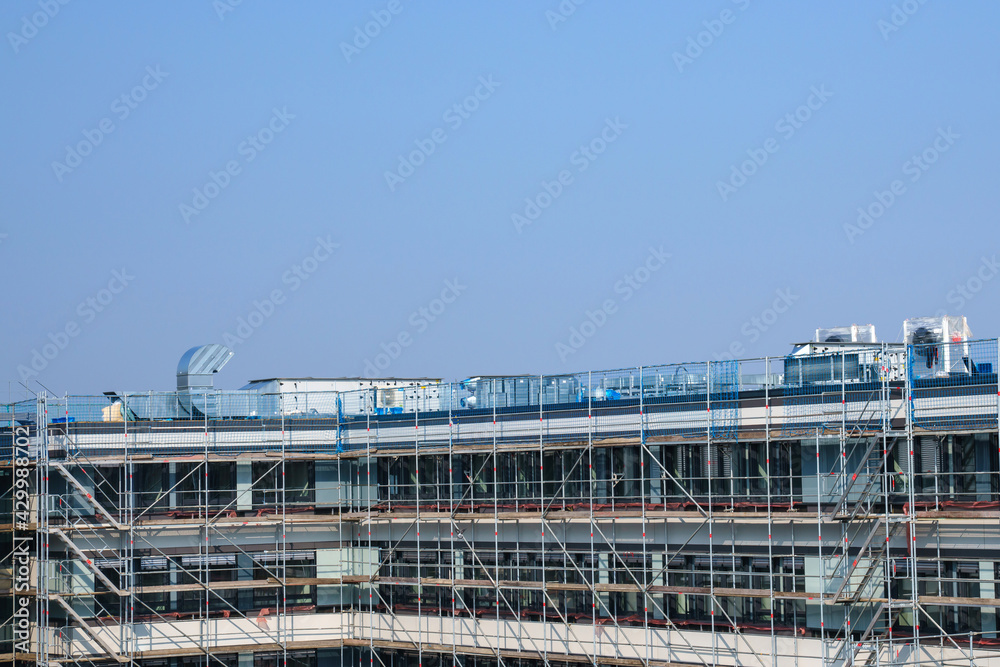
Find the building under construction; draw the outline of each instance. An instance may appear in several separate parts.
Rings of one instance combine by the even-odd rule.
[[[327,665],[442,667],[633,665],[1000,665],[1000,464],[998,446],[1000,340],[972,340],[963,317],[907,319],[904,343],[878,343],[870,326],[823,330],[782,357],[675,364],[554,376],[476,377],[450,384],[428,379],[276,379],[256,381],[237,391],[214,390],[212,379],[233,353],[218,344],[192,349],[179,362],[176,391],[54,397],[44,394],[0,407],[10,438],[3,444],[0,615],[5,620],[0,653],[7,664],[265,667]]]

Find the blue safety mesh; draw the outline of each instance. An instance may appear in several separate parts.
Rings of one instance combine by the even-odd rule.
[[[782,395],[783,415],[781,422],[781,432],[783,436],[794,436],[809,432],[812,428],[808,422],[807,416],[811,395],[815,393],[813,386],[806,378],[799,359],[790,355],[785,358],[784,382],[781,391]]]
[[[921,345],[909,345],[908,350],[908,369],[911,386],[910,416],[915,427],[929,429],[993,428],[997,426],[997,405],[1000,394],[997,375],[998,341],[994,340],[963,341]]]
[[[788,435],[799,435],[829,428],[838,429],[843,421],[868,424],[883,407],[881,389],[891,374],[881,346],[854,347],[826,354],[790,355],[784,358],[784,368],[782,432]]]
[[[644,368],[646,379],[645,403],[647,436],[677,436],[704,439],[708,434],[709,427],[708,396],[708,365],[705,361]]]
[[[739,419],[739,362],[734,360],[710,362],[711,373],[710,420],[710,434],[713,439],[722,439],[727,440],[736,439],[738,435]]]
[[[228,454],[279,450],[328,453],[370,448],[406,450],[453,445],[497,445],[626,440],[644,435],[654,441],[675,438],[730,440],[738,438],[742,416],[753,414],[756,424],[767,418],[755,401],[773,406],[771,426],[790,436],[846,426],[851,433],[868,433],[890,418],[887,400],[900,400],[906,378],[912,389],[909,415],[917,428],[997,428],[997,340],[890,348],[851,348],[828,354],[796,355],[770,360],[698,362],[549,376],[484,377],[426,386],[372,388],[358,391],[269,394],[243,390],[196,393],[150,392],[48,399],[47,418],[54,447],[64,446],[68,455],[129,451],[153,454],[176,452]],[[37,421],[35,399],[7,405],[4,420],[33,427]],[[740,400],[753,401],[753,413],[741,411]]]
[[[14,446],[15,427],[27,428],[28,436],[33,442],[37,433],[37,403],[35,399],[28,399],[22,401],[10,403],[0,405],[0,419],[5,434],[0,439],[0,460],[10,460],[13,455]],[[23,430],[18,432],[23,434]]]

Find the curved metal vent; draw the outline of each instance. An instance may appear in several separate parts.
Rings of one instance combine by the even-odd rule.
[[[180,359],[177,370],[177,384],[178,390],[206,386],[211,389],[213,385],[212,376],[215,372],[219,372],[234,354],[233,350],[221,344],[211,344],[190,348]]]
[[[178,400],[182,408],[191,416],[195,416],[200,412],[211,416],[214,411],[204,400],[196,401],[197,405],[192,405],[192,394],[211,392],[214,388],[213,375],[221,370],[234,354],[233,350],[221,344],[210,344],[192,348],[183,354],[177,366],[177,380]]]

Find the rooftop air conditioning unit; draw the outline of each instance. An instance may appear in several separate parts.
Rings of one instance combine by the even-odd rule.
[[[969,373],[969,341],[971,334],[965,316],[931,317],[912,318],[905,320],[903,325],[905,342],[912,347],[912,377],[920,379],[927,378],[947,377],[953,374]]]
[[[816,329],[815,343],[877,343],[874,325],[869,324],[865,325],[858,325],[854,324],[849,326]]]

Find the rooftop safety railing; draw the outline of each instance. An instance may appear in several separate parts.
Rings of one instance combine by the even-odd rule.
[[[820,354],[793,354],[783,357],[693,362],[556,375],[475,377],[455,382],[399,387],[376,387],[352,391],[262,393],[251,390],[220,390],[208,392],[124,392],[93,396],[46,397],[45,421],[58,433],[130,430],[141,439],[141,428],[192,428],[200,422],[208,430],[223,428],[268,432],[299,420],[311,420],[327,429],[357,428],[360,421],[390,426],[396,421],[445,427],[486,418],[521,419],[530,414],[553,418],[584,412],[606,427],[603,436],[613,435],[616,416],[648,409],[675,414],[691,413],[691,419],[671,418],[671,432],[725,439],[735,438],[742,423],[742,399],[762,397],[767,404],[780,406],[774,422],[791,435],[852,421],[852,412],[882,386],[909,392],[908,415],[914,425],[926,429],[982,427],[996,424],[1000,341],[991,339],[915,346],[893,344],[855,345]],[[0,406],[0,420],[34,427],[39,420],[36,399]],[[623,431],[634,432],[633,423],[622,423]]]

